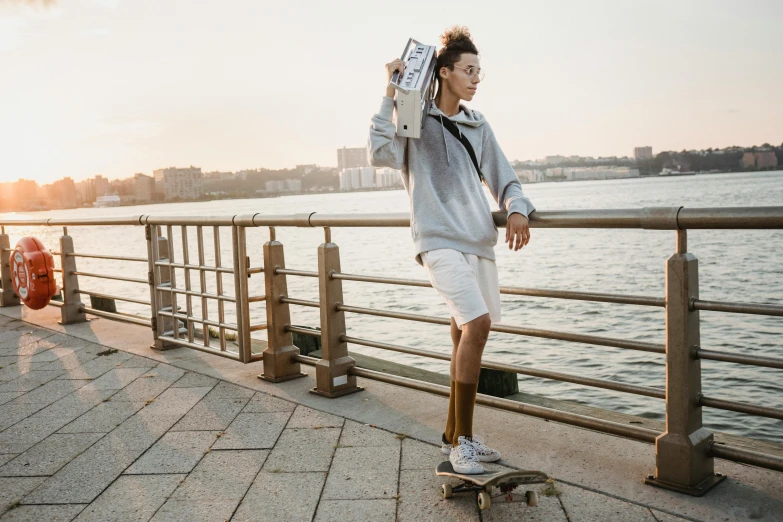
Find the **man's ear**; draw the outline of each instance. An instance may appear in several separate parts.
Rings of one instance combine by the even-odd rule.
[[[439,70],[439,76],[442,78],[447,78],[450,71],[450,70],[448,67],[444,66]]]

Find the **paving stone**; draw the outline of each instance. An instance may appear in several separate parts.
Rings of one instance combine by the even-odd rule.
[[[54,332],[33,327],[27,324],[23,324],[15,329],[0,332],[0,349],[4,350],[17,349],[54,335]]]
[[[267,473],[262,470],[258,475],[242,501],[233,517],[231,522],[261,522],[298,521],[307,522],[311,521],[317,506],[321,489],[325,480],[325,474],[320,472],[312,473]]]
[[[547,496],[542,493],[547,488],[543,485],[534,485],[528,488],[520,487],[513,495],[515,501],[505,502],[505,496],[501,494],[492,498],[491,509],[482,513],[482,522],[513,522],[517,521],[530,522],[564,522],[568,521],[559,499],[556,495]],[[538,504],[535,508],[526,505],[524,494],[527,489],[532,489],[538,492]],[[570,519],[575,522],[579,519]]]
[[[666,513],[661,512],[657,510],[650,510],[658,522],[678,522],[690,520]]]
[[[342,427],[344,422],[344,418],[309,408],[301,406],[297,406],[286,427],[289,428],[305,428]]]
[[[230,398],[246,398],[248,399],[256,393],[252,390],[223,381],[220,381],[214,388],[210,394],[211,397]]]
[[[351,448],[337,448],[332,463],[322,497],[326,499],[352,499],[391,498],[397,496],[397,489],[400,447],[353,447]]]
[[[11,355],[4,355],[0,356],[0,368],[15,364],[19,361],[22,357],[15,354]]]
[[[96,379],[89,383],[88,389],[113,389],[118,390],[123,388],[132,382],[148,370],[145,368],[126,368],[117,367],[108,371]]]
[[[184,376],[175,382],[171,387],[193,387],[214,386],[219,382],[218,379],[200,374],[199,373],[187,372]]]
[[[118,352],[110,355],[99,356],[79,366],[69,370],[65,370],[65,373],[59,378],[64,379],[96,379],[105,373],[113,369],[132,356],[125,352]]]
[[[7,512],[0,518],[0,522],[69,522],[81,512],[86,506],[82,504],[61,504],[57,505],[22,505],[12,510]]]
[[[25,419],[46,406],[45,404],[23,403],[10,402],[0,406],[0,431],[2,431]],[[0,453],[4,453],[2,451],[2,444],[0,444]]]
[[[0,518],[0,522],[39,522],[43,521],[50,522],[70,522],[75,517],[86,507],[82,504],[61,504],[59,505],[22,505],[13,510],[7,512]]]
[[[18,376],[11,380],[0,385],[0,393],[5,392],[14,392],[19,391],[28,392],[62,375],[63,371],[31,371]],[[7,369],[13,368],[20,365],[14,365],[14,367],[6,368]]]
[[[236,417],[246,404],[247,398],[227,398],[213,397],[211,394],[206,396],[203,400],[193,407],[173,429],[175,431],[194,431],[198,430],[221,431],[226,429]]]
[[[21,500],[31,491],[44,481],[46,477],[20,477],[8,478],[2,477],[0,480],[0,513],[7,511],[11,505]]]
[[[99,404],[59,430],[58,433],[107,433],[111,431],[121,424],[126,419],[134,414],[145,406],[145,402],[118,402],[114,400],[112,395],[108,400]]]
[[[650,510],[644,507],[601,494],[565,484],[558,483],[557,488],[561,491],[560,500],[570,520],[574,522],[612,520],[617,521],[626,520],[656,522]]]
[[[122,363],[121,362],[121,367],[126,368],[154,368],[161,364],[157,361],[144,357],[134,355]]]
[[[278,440],[264,466],[265,472],[279,472],[329,471],[336,444],[340,436],[340,428],[324,428],[322,429],[285,429]]]
[[[159,474],[190,473],[213,443],[217,440],[217,435],[221,432],[201,431],[191,432],[168,432],[140,457],[131,467],[126,470],[124,474]]]
[[[217,442],[213,445],[213,449],[259,449],[272,448],[283,430],[290,416],[288,412],[280,413],[242,413],[237,416]]]
[[[34,354],[28,358],[29,362],[35,363],[44,362],[49,363],[57,360],[65,356],[76,353],[76,351],[72,348],[56,346]]]
[[[384,521],[395,521],[396,501],[392,499],[385,500],[379,499],[373,500],[322,500],[319,505],[315,518],[315,522],[334,522],[365,521],[370,520],[379,522]]]
[[[146,401],[153,400],[181,377],[185,371],[168,365],[162,365],[155,368],[147,368],[146,372],[115,395],[112,400],[123,401]],[[146,367],[138,367],[143,369]]]
[[[402,441],[402,447],[401,470],[419,469],[434,470],[437,465],[448,459],[448,456],[442,453],[440,446],[425,443],[407,438]]]
[[[346,420],[344,425],[340,442],[340,447],[381,446],[400,446],[400,440],[392,433],[367,425],[348,420]]]
[[[292,411],[296,408],[297,404],[292,402],[277,398],[262,392],[257,392],[250,400],[242,411],[244,413],[260,413],[283,412]]]
[[[110,396],[113,390],[86,391],[79,390],[36,412],[0,433],[0,453],[19,453],[23,452],[61,428]],[[41,406],[33,403],[29,407],[34,408]],[[9,405],[4,405],[0,408],[4,408]]]
[[[206,500],[181,500],[169,499],[165,503],[155,514],[150,522],[180,522],[184,521],[193,522],[207,522],[224,521],[229,520],[236,506],[236,502],[232,501]]]
[[[204,457],[170,498],[174,500],[201,500],[206,499],[221,501],[233,502],[232,511],[240,501],[263,464],[269,452],[265,450],[227,451],[213,451],[204,456]]]
[[[141,410],[60,470],[25,499],[26,503],[34,504],[57,503],[90,503],[129,466],[151,446],[194,404],[210,389],[206,388],[187,388],[176,390],[168,390],[161,395],[162,399]]]
[[[25,392],[18,391],[16,392],[6,392],[0,393],[0,405],[4,404],[16,398],[25,393]]]
[[[13,459],[18,455],[16,454],[0,454],[0,466],[2,466],[6,463]]]
[[[0,476],[37,476],[52,475],[102,437],[102,434],[80,434],[76,435],[68,434],[54,434],[45,439],[0,468]]]
[[[89,361],[97,358],[98,356],[91,351],[85,350],[77,350],[63,356],[41,367],[40,370],[71,370]]]
[[[20,403],[25,402],[45,404],[51,404],[77,390],[85,386],[88,381],[80,381],[64,380],[54,379],[20,396],[15,402]]]
[[[398,521],[474,521],[479,520],[479,512],[476,502],[475,494],[458,494],[447,500],[442,500],[440,492],[441,485],[445,482],[456,485],[460,482],[455,479],[444,479],[434,474],[434,468],[426,469],[404,470],[400,472]]]
[[[77,522],[128,522],[132,521],[145,522],[150,519],[184,478],[184,475],[171,474],[167,475],[121,476],[78,516]]]

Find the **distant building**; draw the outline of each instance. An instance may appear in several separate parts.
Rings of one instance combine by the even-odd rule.
[[[230,181],[236,179],[236,174],[232,172],[223,172],[216,171],[212,172],[204,173],[204,181]]]
[[[559,165],[568,160],[567,159],[567,158],[563,156],[556,155],[554,156],[546,156],[544,160],[545,163],[551,165]]]
[[[367,154],[367,150],[365,147],[357,148],[348,148],[344,147],[341,149],[337,149],[338,171],[350,168],[365,167],[369,167],[369,163]]]
[[[644,146],[640,147],[634,147],[634,158],[636,162],[644,161],[648,161],[653,159],[653,154],[651,146]]]
[[[755,168],[756,164],[756,157],[753,152],[744,152],[743,156],[740,161],[740,168],[747,169]]]
[[[762,151],[758,151],[754,153],[754,156],[757,169],[768,169],[773,168],[778,166],[778,160],[775,151],[767,150]]]
[[[403,185],[400,171],[398,170],[387,168],[377,169],[375,173],[375,186],[378,188],[383,188],[402,187]]]
[[[284,179],[282,180],[270,180],[265,182],[265,186],[266,192],[275,193],[298,193],[302,191],[302,179]]]
[[[594,180],[636,178],[640,176],[639,170],[627,167],[586,167],[584,168],[564,168],[563,173],[567,181]]]
[[[57,208],[75,208],[77,205],[77,193],[75,184],[69,176],[64,178],[46,186],[46,199],[50,207]]]
[[[93,179],[94,193],[96,198],[102,196],[109,194],[109,190],[110,184],[109,180],[105,178],[101,175],[96,175]]]
[[[39,188],[36,182],[32,180],[20,179],[13,184],[12,195],[13,207],[17,209],[27,210],[35,207],[38,203],[39,199],[38,192]]]
[[[371,188],[375,187],[375,168],[371,167],[344,168],[340,173],[340,191],[346,191]]]
[[[201,197],[203,193],[203,175],[201,168],[191,167],[185,168],[180,168],[172,167],[153,171],[155,187],[155,193],[160,195],[162,187],[163,198],[165,201],[182,200],[193,200]]]
[[[141,173],[136,173],[132,179],[133,198],[136,203],[144,203],[152,201],[153,199],[155,188],[155,182],[154,177],[145,175]]]
[[[544,171],[537,169],[514,169],[516,174],[518,178],[522,183],[527,182],[532,183],[545,181],[545,176]]]

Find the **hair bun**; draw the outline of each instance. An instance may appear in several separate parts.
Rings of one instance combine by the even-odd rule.
[[[441,42],[444,48],[448,48],[455,45],[468,43],[473,46],[472,38],[467,27],[455,25],[445,31],[441,36]]]

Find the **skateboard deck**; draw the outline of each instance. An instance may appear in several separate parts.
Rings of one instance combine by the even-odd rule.
[[[454,487],[449,484],[443,484],[441,488],[441,494],[444,499],[450,498],[454,493],[471,492],[478,492],[477,502],[480,509],[484,510],[489,508],[491,504],[491,493],[495,487],[502,493],[509,494],[519,486],[543,483],[549,479],[544,472],[528,470],[520,470],[489,472],[481,474],[463,474],[455,472],[450,462],[446,461],[438,465],[435,471],[437,476],[442,476],[460,479],[463,483]],[[529,489],[525,494],[528,505],[533,506],[537,505],[537,493]]]

